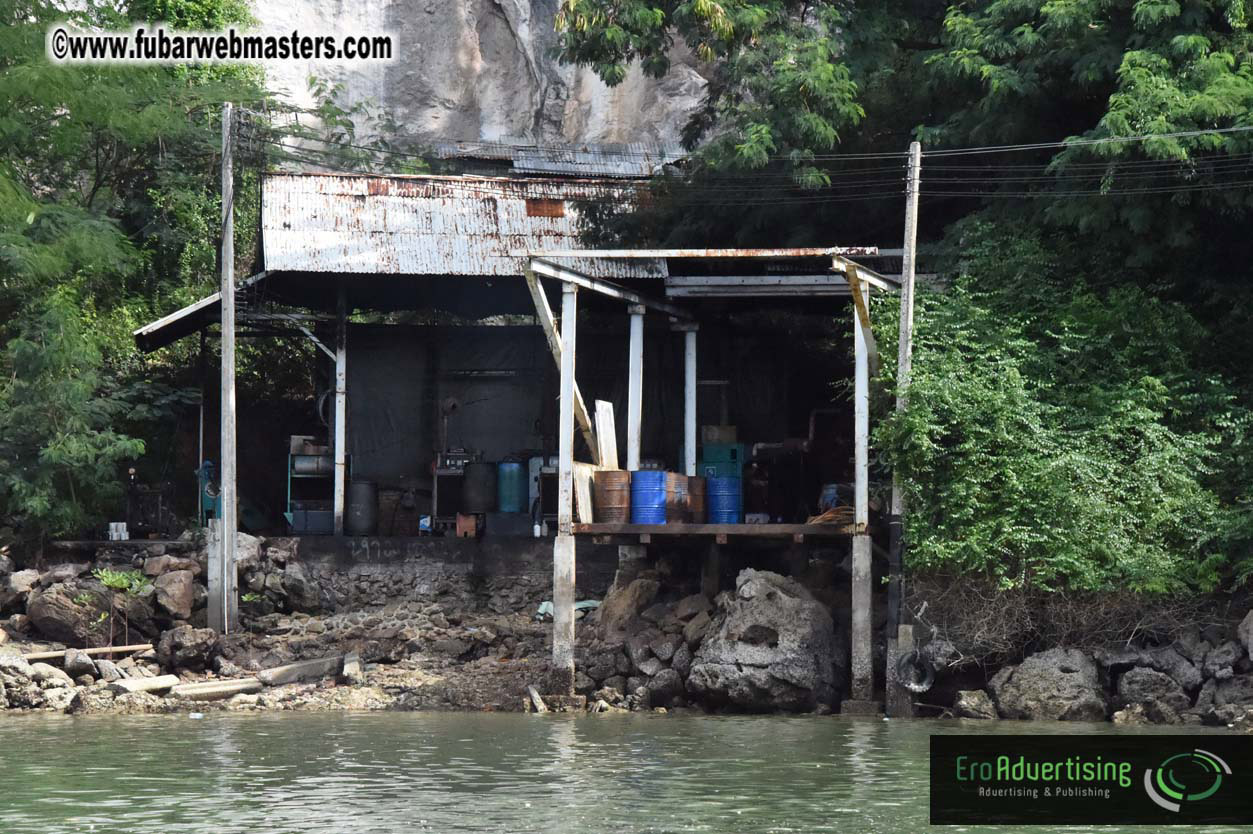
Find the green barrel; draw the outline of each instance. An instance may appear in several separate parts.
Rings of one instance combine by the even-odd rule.
[[[497,503],[498,511],[504,513],[521,513],[527,511],[528,488],[526,466],[520,462],[501,462],[498,466],[497,491],[498,498]]]

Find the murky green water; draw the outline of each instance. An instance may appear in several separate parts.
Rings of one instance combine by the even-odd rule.
[[[906,832],[927,830],[928,735],[937,732],[1112,732],[1112,727],[968,722],[893,722],[824,718],[662,716],[646,715],[536,716],[497,714],[286,714],[265,715],[94,717],[0,716],[0,832],[7,834],[78,832],[196,833],[277,832],[352,834],[359,832],[579,832]],[[1086,830],[1036,827],[1035,832]]]

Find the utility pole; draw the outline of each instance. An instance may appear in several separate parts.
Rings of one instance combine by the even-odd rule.
[[[888,636],[885,707],[890,716],[912,715],[912,700],[906,690],[896,684],[895,664],[897,656],[913,650],[914,642],[911,624],[900,624],[900,618],[903,590],[903,515],[905,511],[904,495],[898,476],[894,471],[889,520],[890,539],[889,544]],[[907,407],[909,378],[911,373],[918,215],[921,167],[921,143],[914,141],[909,148],[900,299],[896,411],[901,412]]]
[[[233,109],[231,103],[224,103],[222,116],[221,200],[222,204],[221,269],[220,303],[221,317],[220,480],[221,516],[218,520],[218,550],[210,552],[208,624],[222,635],[229,632],[236,608],[234,593],[236,583],[235,568],[237,525],[236,416],[235,381],[235,314],[233,228],[233,182],[232,133]]]

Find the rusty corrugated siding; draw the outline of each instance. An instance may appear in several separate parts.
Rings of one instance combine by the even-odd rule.
[[[580,248],[577,203],[581,200],[631,200],[635,191],[621,183],[587,180],[417,176],[398,177],[312,174],[274,174],[263,181],[262,232],[267,270],[342,273],[489,276],[521,276],[526,260],[510,253],[527,250]],[[563,263],[586,274],[603,278],[665,277],[665,261],[582,259]],[[564,202],[564,213],[552,210],[554,201]],[[544,211],[535,211],[536,201],[543,201]]]

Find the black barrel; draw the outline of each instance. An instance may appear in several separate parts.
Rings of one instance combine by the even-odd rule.
[[[350,482],[347,492],[347,511],[344,523],[345,532],[349,535],[358,536],[372,536],[377,534],[378,524],[378,495],[377,484],[372,481],[354,479]]]
[[[498,469],[496,463],[484,462],[473,462],[465,464],[462,491],[461,512],[467,514],[478,514],[492,512],[496,510]]]

